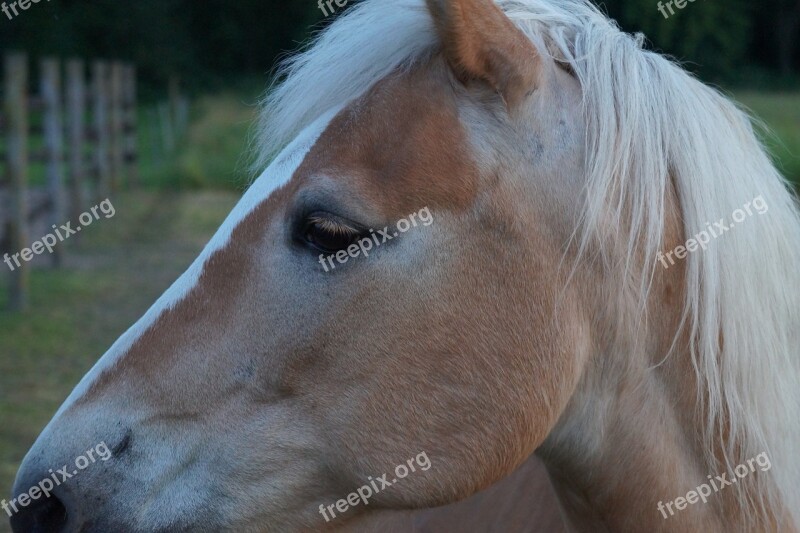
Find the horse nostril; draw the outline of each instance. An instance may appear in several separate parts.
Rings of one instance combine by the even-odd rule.
[[[19,511],[11,516],[11,528],[14,533],[57,533],[62,531],[67,521],[67,511],[61,500],[52,494],[49,498],[34,500],[26,507],[18,506]]]

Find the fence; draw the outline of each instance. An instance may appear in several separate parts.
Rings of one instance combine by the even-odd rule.
[[[134,186],[138,184],[136,130],[136,74],[133,66],[119,62],[92,61],[89,66],[83,60],[72,59],[63,66],[59,60],[48,58],[40,61],[38,67],[38,89],[29,94],[30,73],[28,57],[21,53],[8,53],[3,60],[3,108],[0,114],[0,127],[6,145],[0,144],[0,162],[5,162],[5,174],[0,176],[0,254],[16,253],[28,246],[31,223],[49,226],[76,219],[95,200],[101,200],[117,192],[125,181]],[[12,311],[27,307],[29,266],[23,261],[21,266],[11,272],[9,301]],[[44,176],[41,184],[31,184],[30,163],[44,164]],[[58,245],[51,257],[54,266],[59,266],[63,260],[63,247]],[[31,142],[40,135],[41,143]],[[66,77],[62,85],[62,66]]]
[[[157,166],[163,164],[168,157],[175,152],[178,143],[186,134],[189,119],[190,101],[180,90],[180,79],[176,76],[171,76],[169,80],[168,99],[147,108],[146,113],[146,121],[150,128],[145,136],[148,141],[147,151],[153,164]]]

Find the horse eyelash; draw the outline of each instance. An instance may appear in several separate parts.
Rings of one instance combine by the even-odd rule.
[[[359,230],[347,224],[319,216],[309,216],[307,223],[307,227],[313,225],[334,235],[351,235],[358,234]]]

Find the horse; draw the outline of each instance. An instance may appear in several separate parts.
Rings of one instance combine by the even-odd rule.
[[[30,449],[15,480],[13,531],[220,531],[388,530],[392,527],[538,531],[554,512],[570,531],[798,531],[800,494],[798,355],[800,224],[795,196],[766,153],[753,120],[727,96],[695,79],[676,63],[646,48],[642,36],[626,34],[586,0],[365,0],[347,9],[307,47],[286,61],[262,103],[254,158],[260,174],[193,264],[109,350],[75,388]]]

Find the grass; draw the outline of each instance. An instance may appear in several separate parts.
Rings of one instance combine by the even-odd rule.
[[[166,163],[159,163],[158,148],[154,144],[157,136],[152,116],[148,114],[147,127],[143,128],[140,137],[146,186],[175,190],[182,189],[212,189],[243,190],[249,181],[247,154],[249,149],[247,143],[257,108],[232,93],[201,98],[193,103],[191,111],[191,126],[178,144],[176,152]]]

